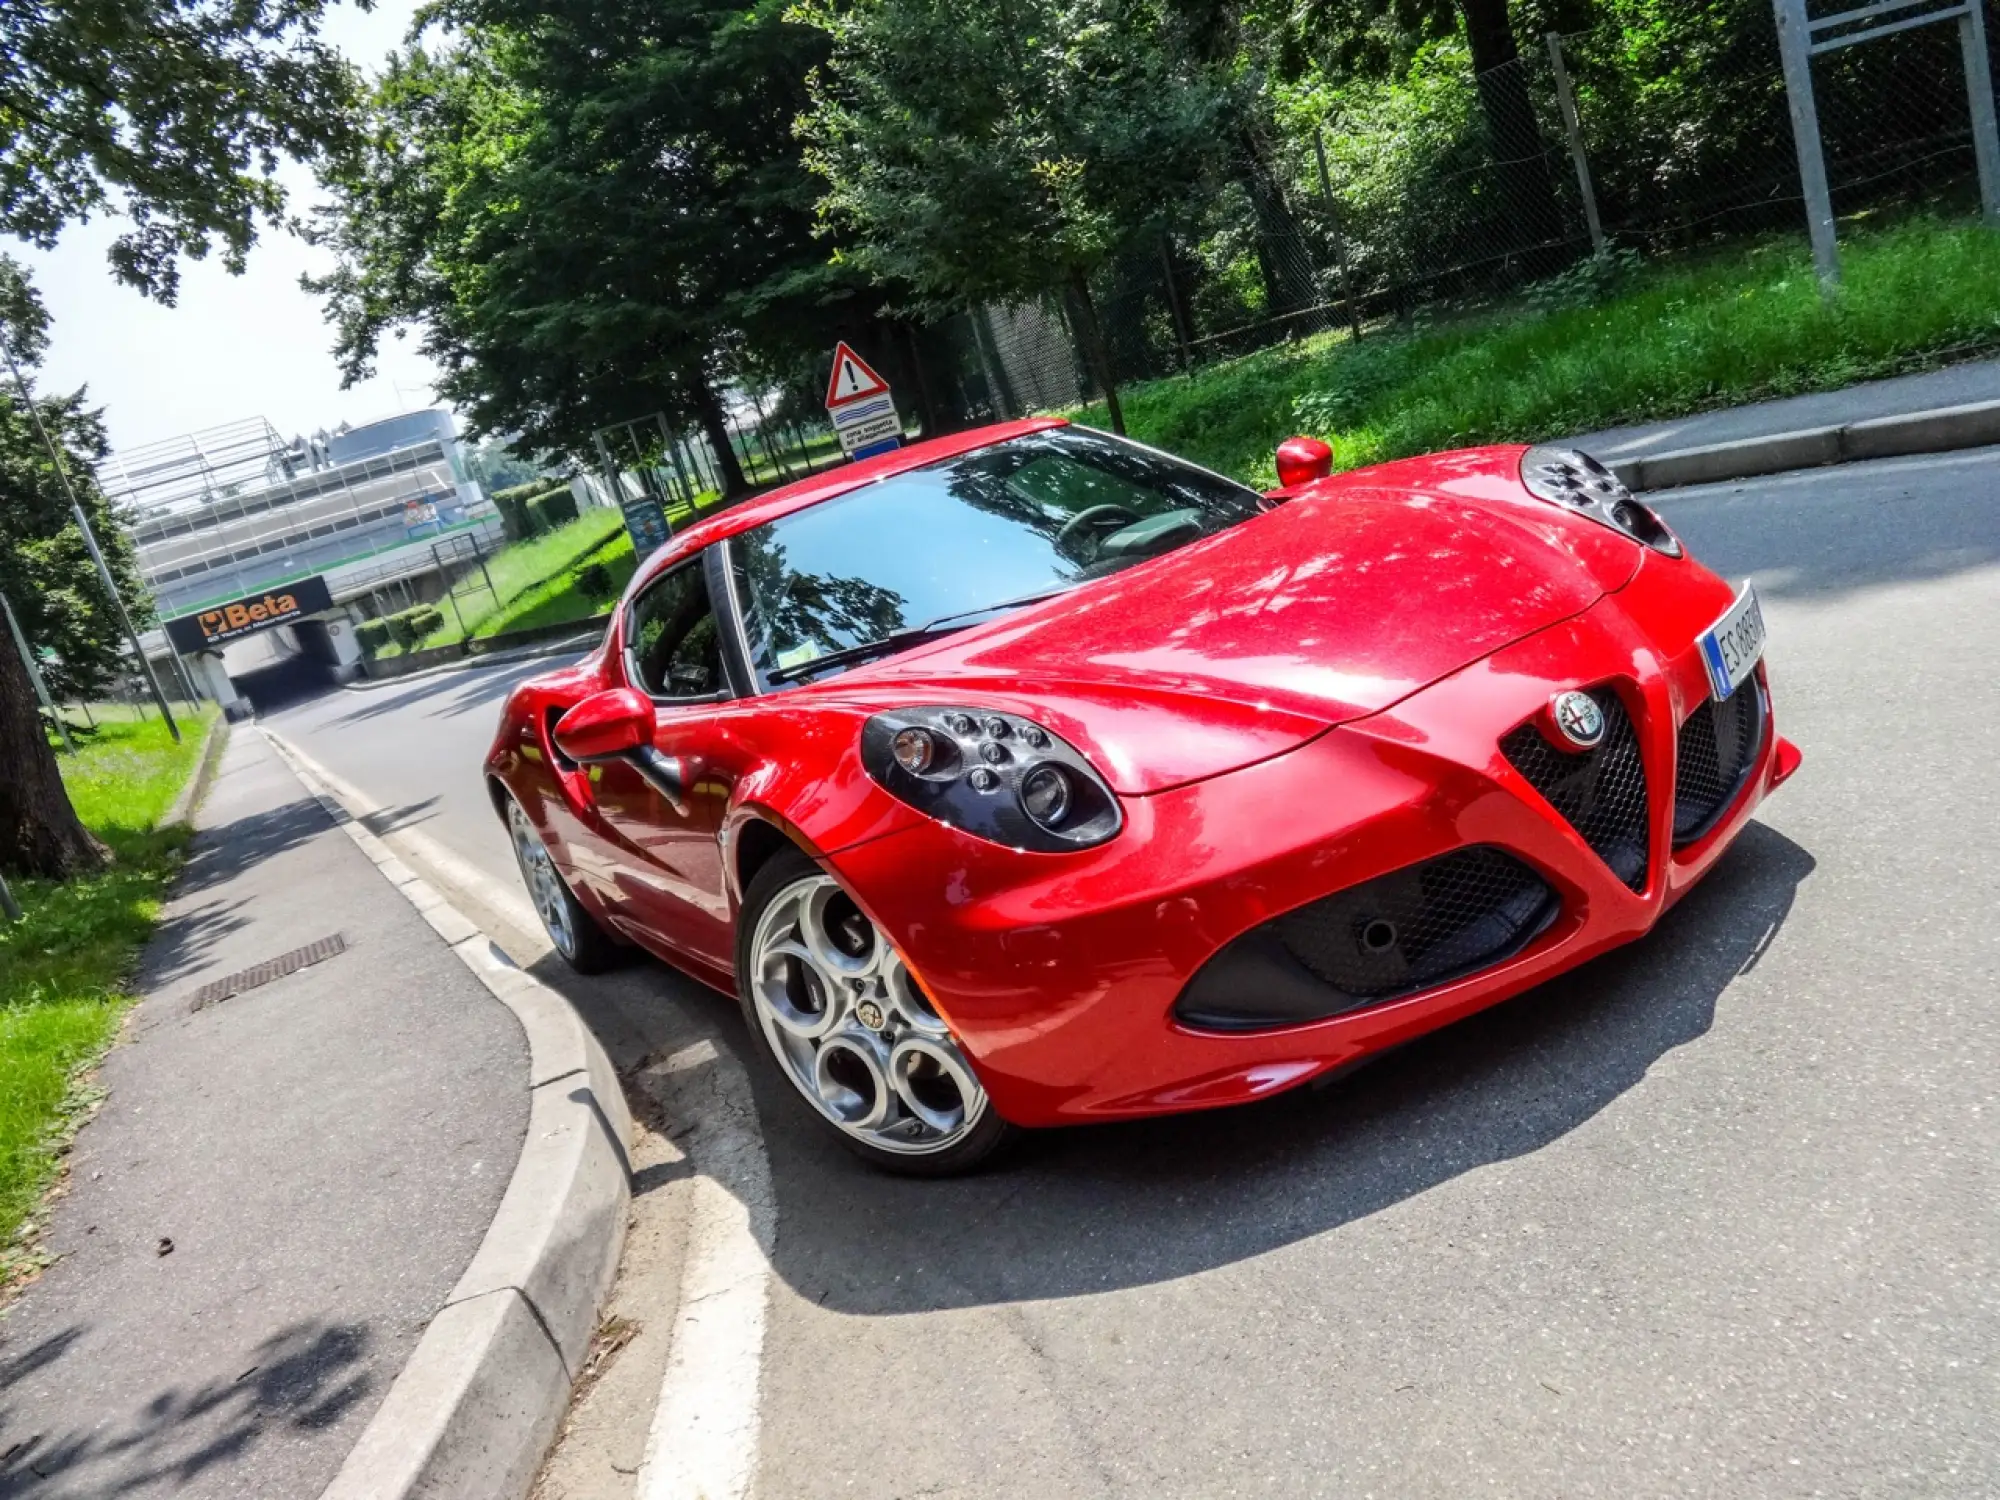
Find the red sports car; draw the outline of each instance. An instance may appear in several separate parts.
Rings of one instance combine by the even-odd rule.
[[[1800,754],[1773,729],[1758,602],[1687,557],[1671,530],[1597,462],[1573,450],[1493,446],[1331,476],[1325,445],[1296,438],[1279,451],[1283,488],[1266,495],[1152,449],[1052,421],[1024,421],[924,443],[787,487],[689,527],[640,567],[600,647],[574,666],[526,681],[509,698],[485,770],[555,947],[586,971],[633,944],[739,997],[753,1038],[808,1108],[872,1163],[922,1175],[966,1169],[1018,1128],[1222,1106],[1288,1089],[1507,997],[1644,933],[1718,858]]]

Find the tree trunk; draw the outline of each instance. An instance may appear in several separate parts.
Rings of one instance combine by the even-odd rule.
[[[899,325],[904,333],[911,373],[916,387],[919,415],[923,425],[923,435],[926,439],[941,435],[944,429],[939,417],[939,411],[929,380],[923,357],[917,325],[911,321],[900,321]]]
[[[1086,355],[1105,398],[1113,432],[1121,436],[1125,435],[1126,429],[1114,375],[1086,275],[1078,269],[1071,272],[1071,288],[1077,303]]]
[[[723,406],[705,373],[697,372],[691,378],[699,422],[714,452],[724,499],[735,499],[748,492],[749,486],[732,443]]]
[[[1459,0],[1483,115],[1485,119],[1507,213],[1519,227],[1519,244],[1530,249],[1525,261],[1531,275],[1540,276],[1556,270],[1564,259],[1560,246],[1550,243],[1562,239],[1565,232],[1548,167],[1546,142],[1540,134],[1508,17],[1507,0]]]
[[[1241,131],[1238,142],[1246,170],[1245,181],[1257,227],[1256,251],[1266,293],[1266,317],[1273,319],[1289,317],[1315,305],[1320,301],[1302,231],[1286,200],[1282,183],[1252,127]],[[1328,326],[1323,314],[1315,314],[1286,329],[1287,336]]]
[[[0,871],[15,875],[65,879],[101,870],[108,860],[105,848],[78,822],[41,722],[32,684],[13,640],[0,624],[0,768]]]

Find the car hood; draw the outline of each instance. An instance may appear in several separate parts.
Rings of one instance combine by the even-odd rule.
[[[829,689],[875,701],[988,703],[1037,718],[1090,753],[1120,793],[1151,793],[1277,754],[1334,725],[1373,714],[1473,661],[1582,610],[1629,579],[1639,560],[1635,543],[1527,496],[1499,463],[1469,469],[1447,491],[1370,484],[1367,474],[1328,482],[1226,532],[933,645],[871,665],[826,684]]]

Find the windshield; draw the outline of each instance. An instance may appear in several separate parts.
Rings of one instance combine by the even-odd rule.
[[[1233,525],[1260,511],[1257,493],[1187,464],[1083,429],[1065,428],[1036,433],[898,475],[743,533],[730,542],[752,660],[765,680],[815,676],[813,662],[848,652],[825,671],[854,664],[874,642],[892,650],[899,634],[975,624],[999,606],[1040,596],[1122,569]]]

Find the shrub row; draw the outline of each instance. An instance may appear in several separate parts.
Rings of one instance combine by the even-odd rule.
[[[356,629],[357,641],[369,656],[376,656],[392,642],[402,650],[411,650],[445,626],[445,616],[433,605],[421,604],[395,614],[362,622]]]
[[[492,499],[501,516],[504,533],[509,540],[518,541],[543,533],[576,518],[578,513],[575,497],[566,483],[542,480],[493,492]]]

